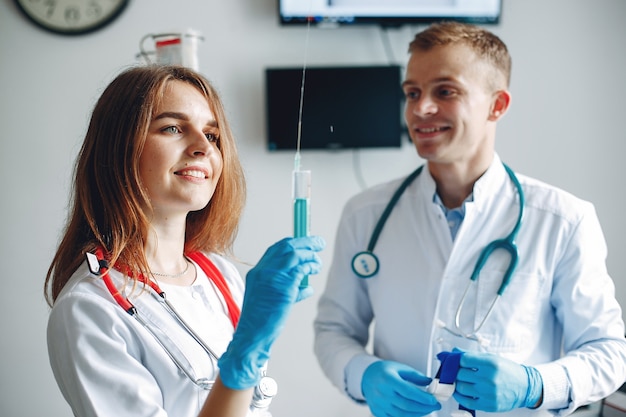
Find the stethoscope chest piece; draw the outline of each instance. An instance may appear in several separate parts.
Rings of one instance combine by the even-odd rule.
[[[369,251],[363,251],[358,253],[353,257],[352,262],[352,268],[353,272],[361,278],[369,278],[373,276],[378,273],[379,267],[379,261],[377,257],[373,252]]]

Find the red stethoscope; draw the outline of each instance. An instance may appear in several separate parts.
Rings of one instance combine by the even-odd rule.
[[[215,381],[205,377],[197,378],[192,366],[183,354],[162,330],[151,324],[142,318],[137,308],[117,289],[108,273],[110,266],[104,255],[104,250],[100,247],[93,253],[86,253],[87,262],[90,272],[102,278],[108,290],[114,299],[124,310],[138,321],[154,338],[180,370],[198,387],[205,390],[210,390]],[[237,326],[241,313],[223,276],[217,267],[202,253],[198,251],[185,255],[190,259],[196,262],[223,296],[233,327]],[[219,356],[208,346],[177,312],[173,305],[169,302],[164,291],[154,281],[147,278],[143,274],[138,277],[139,281],[150,286],[152,295],[215,361],[219,361]],[[265,374],[263,369],[261,379],[255,388],[251,404],[251,408],[266,409],[277,392],[277,385],[275,380]]]
[[[104,250],[100,247],[93,253],[85,253],[90,272],[102,278],[108,290],[118,305],[139,322],[154,338],[181,371],[198,387],[208,390],[213,386],[214,381],[207,378],[197,378],[190,363],[178,349],[173,349],[168,337],[162,331],[142,318],[138,310],[127,297],[120,293],[108,273],[110,266],[104,255]],[[186,256],[196,262],[223,296],[233,327],[236,328],[240,315],[240,310],[223,276],[217,267],[211,262],[207,256],[200,252],[192,252]],[[199,336],[178,313],[172,304],[168,300],[164,291],[153,280],[146,278],[143,274],[138,277],[139,281],[151,287],[153,296],[215,361],[220,358]]]

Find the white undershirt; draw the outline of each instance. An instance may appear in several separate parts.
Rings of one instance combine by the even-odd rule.
[[[232,338],[234,328],[231,322],[226,304],[222,295],[213,283],[195,262],[193,264],[197,272],[197,277],[191,286],[181,286],[163,283],[157,281],[162,290],[166,293],[167,298],[179,314],[210,348],[219,356],[223,354]]]

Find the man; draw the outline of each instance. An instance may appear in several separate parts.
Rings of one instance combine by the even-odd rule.
[[[593,205],[561,190],[514,172],[504,165],[495,151],[496,124],[508,111],[511,98],[508,88],[512,61],[502,40],[480,27],[457,23],[440,23],[416,35],[409,48],[410,56],[403,88],[406,97],[405,118],[414,145],[426,164],[400,195],[388,216],[382,215],[403,179],[372,188],[352,198],[344,209],[338,231],[333,260],[315,324],[315,352],[328,379],[355,400],[366,403],[375,416],[457,415],[459,407],[478,417],[489,411],[513,416],[567,414],[616,390],[626,380],[626,343],[621,312],[605,263],[607,248]],[[447,400],[431,382],[447,356],[456,358],[447,386],[454,398]],[[387,217],[373,249],[370,240],[381,217]],[[373,353],[366,350],[372,323]],[[475,270],[477,279],[469,280]]]

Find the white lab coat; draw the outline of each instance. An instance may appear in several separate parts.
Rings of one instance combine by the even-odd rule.
[[[366,249],[374,226],[401,180],[375,187],[352,198],[345,207],[339,227],[326,289],[320,299],[315,325],[315,351],[324,372],[334,384],[357,401],[362,401],[361,380],[365,368],[378,358],[403,362],[432,377],[440,366],[436,354],[457,347],[468,350],[492,352],[520,363],[537,366],[544,384],[543,406],[538,410],[519,409],[505,414],[510,416],[567,414],[581,405],[599,400],[617,389],[626,380],[626,343],[620,307],[614,296],[614,285],[606,270],[606,244],[593,206],[565,192],[524,176],[518,176],[526,197],[525,215],[518,235],[519,263],[511,282],[479,334],[485,339],[482,344],[451,335],[437,324],[442,322],[453,329],[455,312],[480,252],[489,242],[506,237],[514,227],[519,211],[518,195],[497,154],[490,168],[474,185],[473,202],[467,202],[465,217],[454,243],[441,208],[432,200],[437,186],[426,168],[399,200],[381,234],[374,252],[381,262],[378,275],[367,279],[359,278],[351,269],[352,256]],[[485,266],[475,287],[470,290],[462,317],[463,328],[469,330],[483,318],[497,291],[508,263],[507,252],[496,251]],[[451,399],[436,416],[447,417],[459,406]],[[372,322],[373,355],[366,350]]]
[[[76,416],[84,417],[99,416],[131,417],[193,417],[197,416],[209,392],[197,387],[180,371],[155,339],[139,322],[124,311],[113,299],[101,279],[91,274],[85,262],[74,274],[54,304],[48,322],[48,350],[53,373],[62,392]],[[233,335],[234,329],[222,296],[199,267],[195,264],[198,275],[193,285],[188,287],[159,284],[180,314],[219,357],[224,352]],[[218,372],[217,364],[159,303],[152,295],[152,290],[141,290],[141,285],[133,291],[130,283],[125,290],[141,316],[163,332],[174,344],[171,349],[179,349],[191,363],[198,378],[204,377],[214,380]],[[211,259],[223,275],[237,304],[241,305],[243,299],[244,281],[234,266],[223,257],[211,255]],[[110,273],[117,288],[123,288],[124,277],[117,271],[111,269]]]

